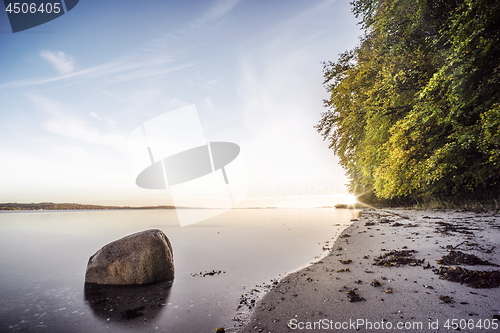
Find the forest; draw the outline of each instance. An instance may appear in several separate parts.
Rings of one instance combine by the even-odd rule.
[[[356,47],[341,54],[337,60],[324,63],[324,83],[330,98],[324,101],[326,110],[315,127],[338,157],[350,180],[350,191],[367,201],[415,202],[420,200],[474,198],[500,198],[500,1],[489,0],[356,0],[351,3],[351,8],[363,30],[363,35]]]

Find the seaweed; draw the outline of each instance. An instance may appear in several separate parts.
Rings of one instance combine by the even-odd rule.
[[[393,250],[388,252],[387,252],[374,259],[375,263],[372,264],[375,265],[389,267],[398,267],[404,265],[408,265],[413,266],[422,265],[426,259],[419,259],[413,258],[413,253],[418,252],[414,250]]]
[[[469,270],[464,268],[458,267],[453,268],[445,266],[441,266],[439,269],[435,269],[434,272],[439,275],[439,278],[442,279],[463,284],[465,283],[467,285],[474,288],[495,288],[500,286],[500,271],[485,271]]]
[[[214,270],[211,271],[207,271],[193,274],[190,275],[193,277],[200,277],[213,276],[223,274],[227,272],[219,270],[218,271]]]
[[[373,287],[377,287],[382,285],[378,280],[374,279],[373,279],[371,283],[371,284]]]
[[[497,265],[481,259],[474,255],[461,252],[462,251],[455,251],[451,250],[446,256],[444,256],[439,260],[437,260],[437,263],[443,265],[457,265],[461,264],[472,265],[492,265],[497,266]]]
[[[453,297],[447,296],[445,296],[441,295],[440,297],[439,295],[439,299],[443,301],[443,303],[452,303],[454,302]]]
[[[365,299],[359,296],[360,295],[355,292],[356,289],[351,289],[350,291],[346,292],[347,296],[350,300],[350,302],[365,301],[366,301]]]
[[[352,263],[352,260],[350,259],[346,259],[348,260],[337,260],[343,264],[348,264]]]
[[[439,221],[434,223],[441,226],[442,227],[436,227],[435,233],[449,234],[449,232],[455,232],[463,234],[472,235],[474,233],[470,230],[480,230],[477,228],[473,229],[468,227],[457,225],[452,224],[447,222],[443,222]]]

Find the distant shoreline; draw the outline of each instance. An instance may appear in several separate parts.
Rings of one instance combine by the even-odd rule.
[[[21,210],[105,210],[136,209],[175,209],[175,206],[145,206],[141,207],[121,206],[111,206],[91,205],[71,203],[57,203],[47,202],[45,203],[0,203],[0,211]]]
[[[158,210],[181,209],[222,209],[220,208],[186,207],[180,207],[164,205],[158,206],[142,206],[138,207],[130,206],[109,206],[85,204],[69,203],[60,203],[45,202],[41,203],[0,203],[0,211],[14,211],[24,210],[28,211],[51,210],[149,210],[154,209]],[[232,209],[267,209],[290,208],[298,208],[296,207],[277,207],[270,206],[266,207],[242,207],[240,208],[236,207]],[[347,208],[346,205],[337,205],[335,206],[310,207],[308,208]],[[355,207],[349,207],[350,210]]]

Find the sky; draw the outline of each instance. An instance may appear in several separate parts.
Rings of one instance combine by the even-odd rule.
[[[133,167],[135,157],[130,151],[128,138],[132,131],[153,118],[189,105],[196,107],[206,141],[235,142],[242,149],[237,159],[247,184],[247,194],[242,206],[323,206],[335,204],[346,192],[347,179],[335,156],[313,127],[324,110],[322,100],[329,97],[323,85],[322,62],[337,59],[339,54],[358,45],[361,32],[346,0],[224,0],[142,1],[82,0],[71,11],[52,21],[24,31],[12,33],[6,12],[0,12],[0,202],[67,202],[110,205],[167,205],[172,203],[172,191],[141,189],[135,183],[139,171]]]

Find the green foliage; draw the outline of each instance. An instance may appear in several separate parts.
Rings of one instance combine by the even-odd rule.
[[[350,190],[355,193],[373,191],[376,197],[383,199],[416,200],[420,198],[445,197],[485,190],[498,192],[500,177],[500,56],[500,2],[488,0],[460,0],[451,2],[446,0],[356,0],[351,4],[353,12],[361,21],[365,34],[357,48],[342,54],[336,63],[330,62],[324,64],[325,85],[331,96],[325,103],[326,110],[316,128],[338,156],[351,181]]]

